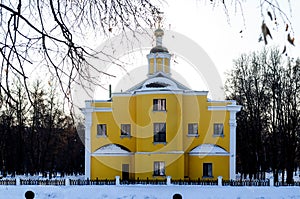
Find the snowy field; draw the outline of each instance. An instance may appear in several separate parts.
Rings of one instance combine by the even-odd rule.
[[[229,187],[207,186],[193,186],[173,185],[169,186],[163,185],[139,185],[131,186],[122,185],[118,186],[114,185],[80,186],[24,186],[26,185],[18,186],[2,186],[0,188],[0,199],[16,199],[25,198],[25,192],[29,190],[33,191],[35,194],[35,199],[103,199],[172,199],[174,194],[177,193],[181,194],[183,199],[195,199],[199,198],[208,199],[300,199],[300,187]]]
[[[280,187],[271,187],[267,186],[263,187],[243,186],[245,187],[223,186],[222,187],[216,186],[184,185],[87,185],[79,186],[71,185],[73,186],[27,185],[0,185],[0,199],[16,199],[25,198],[25,193],[30,190],[35,193],[35,199],[172,199],[174,194],[181,194],[183,199],[264,199],[300,199],[300,186]],[[18,178],[25,179],[47,179],[49,178],[44,178],[40,175],[35,176],[17,176]],[[67,179],[79,179],[83,180],[84,176],[77,175],[79,176],[68,176]],[[299,176],[300,172],[298,171],[294,176],[295,182],[300,180]],[[52,179],[62,179],[59,174]],[[11,175],[1,179],[12,179]],[[272,177],[272,173],[265,176],[268,178]]]

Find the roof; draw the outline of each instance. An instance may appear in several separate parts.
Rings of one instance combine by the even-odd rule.
[[[114,144],[110,144],[103,146],[99,148],[99,149],[94,152],[95,155],[113,154],[130,154],[131,152],[127,149],[118,145]]]
[[[126,91],[126,92],[130,92],[148,90],[192,90],[174,79],[163,73],[160,72],[150,77],[136,85]]]
[[[165,53],[169,53],[168,49],[166,47],[160,46],[157,46],[153,47],[150,51],[150,53],[157,53],[161,52]]]
[[[196,147],[189,152],[190,155],[199,156],[206,155],[210,156],[214,156],[218,155],[221,156],[225,156],[229,155],[229,152],[228,152],[223,148],[217,145],[211,144],[203,144]]]

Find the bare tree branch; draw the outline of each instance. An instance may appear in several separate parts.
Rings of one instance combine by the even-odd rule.
[[[117,65],[123,67],[114,56],[98,52],[90,48],[78,43],[78,39],[85,36],[88,31],[101,32],[102,35],[108,35],[114,32],[131,30],[133,31],[146,25],[151,26],[154,22],[154,18],[159,11],[157,7],[148,0],[110,0],[106,1],[88,0],[70,0],[28,1],[20,0],[13,2],[6,0],[0,1],[0,21],[2,30],[0,33],[0,56],[1,60],[0,83],[0,92],[5,94],[7,98],[11,98],[10,91],[10,81],[16,77],[22,76],[18,78],[26,89],[29,100],[31,99],[27,88],[28,80],[30,73],[27,68],[31,65],[45,66],[54,77],[54,79],[59,82],[59,86],[65,99],[71,103],[71,92],[73,84],[80,84],[80,79],[87,80],[92,84],[99,85],[97,78],[91,77],[87,69],[89,67],[101,74],[112,76],[112,75],[102,71],[87,61],[89,57],[99,58],[99,54],[106,56],[108,61]]]

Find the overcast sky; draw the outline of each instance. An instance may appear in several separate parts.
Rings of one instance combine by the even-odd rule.
[[[163,29],[166,31],[170,30],[181,34],[188,38],[199,45],[206,52],[213,62],[224,84],[226,78],[225,73],[229,71],[233,66],[233,59],[238,58],[240,54],[263,49],[265,47],[264,42],[258,42],[261,32],[262,19],[267,23],[274,40],[268,39],[268,46],[278,46],[281,50],[286,44],[288,54],[293,57],[299,57],[300,53],[300,12],[296,8],[300,8],[300,1],[291,0],[291,6],[289,6],[288,1],[280,1],[285,3],[279,6],[287,14],[293,25],[293,30],[292,34],[295,38],[295,47],[287,43],[287,32],[285,32],[285,25],[278,13],[278,26],[268,17],[267,10],[272,12],[271,8],[264,7],[263,13],[265,16],[261,16],[261,10],[259,4],[260,0],[254,0],[242,1],[243,13],[240,8],[233,5],[228,5],[228,10],[229,14],[227,17],[222,5],[212,6],[209,0],[168,0],[161,10],[164,11],[162,25]],[[123,58],[123,60],[131,62],[132,66],[127,65],[125,71],[116,67],[112,67],[107,70],[118,78],[101,78],[104,87],[108,89],[108,84],[112,84],[113,92],[119,92],[126,89],[127,82],[120,82],[120,78],[129,79],[133,85],[147,77],[145,76],[135,75],[131,75],[134,67],[147,64],[146,54],[150,51],[141,52],[136,53],[132,56]],[[195,90],[209,90],[207,83],[200,82],[201,74],[199,77],[191,77],[197,74],[190,69],[184,75],[189,83],[186,85]],[[101,89],[95,93],[95,99],[108,99],[107,90]],[[176,63],[172,62],[171,69],[176,69],[177,66],[187,65],[189,60],[182,60],[178,59]],[[195,78],[198,82],[192,82]]]
[[[234,5],[228,5],[229,11],[229,20],[221,5],[213,7],[209,0],[170,0],[165,8],[165,22],[164,20],[165,29],[169,28],[185,35],[192,39],[196,42],[205,50],[215,63],[219,71],[223,77],[224,72],[232,67],[232,60],[236,58],[242,53],[247,53],[252,51],[261,49],[265,47],[264,42],[258,42],[261,31],[262,17],[259,5],[260,0],[249,0],[243,3],[243,15],[237,6],[236,11]],[[283,0],[280,6],[290,19],[293,25],[295,40],[295,47],[287,43],[287,35],[284,30],[285,26],[280,16],[277,16],[279,25],[275,26],[270,20],[265,10],[265,19],[273,37],[273,40],[269,39],[269,46],[278,46],[282,49],[287,44],[287,51],[291,57],[300,57],[300,11],[295,8],[300,9],[300,1],[292,0],[290,8],[287,0]],[[268,10],[272,11],[270,7]]]

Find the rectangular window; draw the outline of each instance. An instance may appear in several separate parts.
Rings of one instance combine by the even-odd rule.
[[[97,135],[100,136],[106,136],[107,135],[106,124],[97,124]]]
[[[155,161],[154,164],[154,171],[153,175],[156,176],[165,176],[165,162],[161,161]]]
[[[166,99],[153,99],[153,111],[166,111]]]
[[[214,134],[213,132],[214,136],[224,136],[223,128],[223,124],[219,123],[215,123],[217,124],[214,124]]]
[[[166,123],[154,123],[154,142],[166,142]]]
[[[188,126],[188,135],[196,135],[194,136],[198,135],[198,124],[196,123],[189,123]]]
[[[213,177],[212,168],[212,163],[203,163],[203,177],[207,177],[212,178]]]
[[[130,136],[131,134],[131,125],[129,124],[121,124],[121,136]]]

